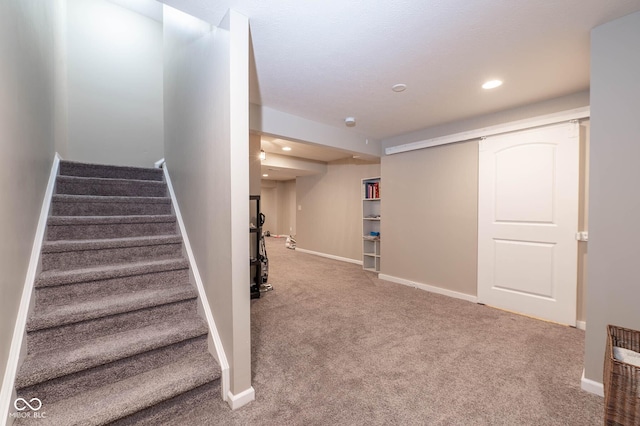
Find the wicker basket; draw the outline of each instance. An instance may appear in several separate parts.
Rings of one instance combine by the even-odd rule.
[[[640,367],[625,363],[614,358],[613,347],[616,346],[640,353],[640,332],[615,326],[609,324],[604,365],[604,376],[605,412],[604,421],[606,425],[640,425]]]

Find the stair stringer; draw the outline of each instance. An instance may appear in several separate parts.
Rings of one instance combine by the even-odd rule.
[[[230,388],[230,374],[228,361],[224,349],[204,288],[204,287],[194,256],[175,194],[169,174],[163,159],[156,163],[156,167],[162,167],[169,194],[177,221],[178,226],[183,240],[183,245],[190,267],[190,274],[192,275],[198,294],[197,300],[199,311],[203,313],[206,319],[209,330],[209,349],[221,368],[221,385],[222,399],[228,402],[228,396]]]
[[[26,326],[29,315],[33,307],[33,297],[35,280],[40,268],[40,258],[52,199],[61,158],[57,152],[54,157],[47,186],[45,192],[34,239],[29,263],[15,325],[3,381],[0,395],[0,425],[6,426],[10,418],[8,414],[16,395],[14,384],[19,367],[26,356],[26,345],[22,345],[26,338]]]

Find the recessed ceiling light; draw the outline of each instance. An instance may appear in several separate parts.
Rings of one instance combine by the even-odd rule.
[[[292,149],[291,147],[285,146],[281,148],[283,149],[281,150],[286,151],[291,151]]]
[[[261,175],[264,177],[268,177],[270,175],[266,174]]]
[[[395,92],[401,92],[405,91],[407,87],[406,84],[396,84],[392,86],[392,90]]]
[[[496,88],[502,85],[504,83],[500,80],[491,80],[486,82],[482,85],[483,90],[484,89],[491,89]]]

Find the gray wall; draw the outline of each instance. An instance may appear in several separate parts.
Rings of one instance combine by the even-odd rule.
[[[37,224],[54,155],[54,42],[56,15],[58,2],[30,0],[3,0],[0,4],[0,167],[4,176],[0,181],[0,193],[3,199],[0,205],[0,370],[4,374]]]
[[[243,54],[248,62],[248,44],[232,49],[236,37],[234,30],[248,38],[248,23],[242,28],[235,29],[232,19],[230,30],[219,28],[210,29],[209,25],[168,9],[164,14],[165,50],[164,97],[165,101],[165,142],[166,162],[207,295],[231,369],[231,391],[236,394],[249,388],[251,384],[249,304],[249,201],[249,164],[248,95],[245,93],[246,118],[238,117],[231,98],[242,100],[242,88],[236,87],[232,74],[241,75],[248,72],[248,63],[243,71],[237,64]],[[244,128],[244,138],[239,134],[234,138],[237,122]]]
[[[273,235],[296,235],[296,180],[281,181],[263,180],[261,191],[261,208],[266,217],[266,221],[263,230],[268,231]]]
[[[361,178],[380,176],[380,164],[373,164],[355,160],[347,160],[330,163],[325,174],[296,178],[296,204],[303,209],[297,211],[296,228],[297,247],[313,251],[356,260],[362,260],[362,209]],[[386,191],[383,181],[381,192]]]
[[[164,156],[163,137],[163,77],[162,24],[156,21],[105,0],[68,0],[67,32],[66,36],[68,79],[68,141],[65,159],[101,163],[152,167],[153,163]]]
[[[598,382],[602,382],[602,373],[607,323],[640,330],[640,285],[638,279],[638,240],[640,236],[640,228],[636,227],[640,203],[637,186],[640,181],[640,170],[637,161],[640,156],[640,121],[637,116],[640,109],[640,85],[638,81],[640,74],[640,13],[635,13],[595,28],[591,34],[592,45],[591,58],[591,137],[589,221],[590,230],[587,302],[588,320],[585,353],[585,377]]]
[[[381,273],[423,284],[427,284],[470,295],[477,295],[477,211],[478,189],[478,141],[470,141],[382,157],[382,186],[385,192],[382,196],[381,227]]]

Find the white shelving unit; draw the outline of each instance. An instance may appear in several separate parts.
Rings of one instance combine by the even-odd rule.
[[[370,178],[362,179],[362,212],[363,248],[363,269],[376,273],[380,271],[380,221],[381,223],[380,210],[381,203],[380,192],[381,180],[379,176]]]

